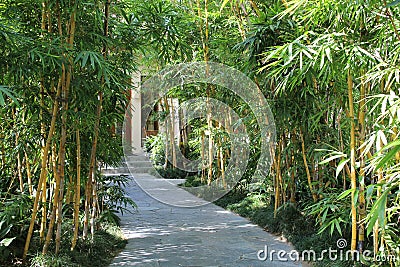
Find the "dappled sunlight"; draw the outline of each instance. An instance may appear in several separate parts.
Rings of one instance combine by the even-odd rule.
[[[266,232],[256,225],[241,217],[212,204],[193,208],[174,207],[160,202],[151,198],[139,188],[136,184],[132,183],[129,188],[131,196],[140,203],[146,204],[144,207],[139,206],[138,213],[134,216],[122,217],[122,227],[128,242],[126,249],[116,257],[112,266],[162,266],[179,266],[183,263],[189,266],[219,266],[228,264],[232,266],[264,266],[257,258],[257,251],[267,246],[277,250],[283,249],[288,251],[292,249],[288,244],[283,242],[276,237]],[[185,197],[188,193],[181,188],[173,187],[167,193],[176,198]],[[157,184],[164,181],[154,179],[153,187],[157,189]],[[282,266],[300,266],[295,261]],[[197,200],[192,196],[191,201]]]

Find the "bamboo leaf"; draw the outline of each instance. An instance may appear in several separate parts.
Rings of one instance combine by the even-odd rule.
[[[82,67],[85,67],[89,56],[88,53],[85,53],[83,57],[82,63]]]
[[[18,101],[11,90],[4,86],[0,86],[0,106],[4,106],[5,104],[5,100],[3,94],[4,94],[10,98],[18,105],[19,105],[19,103]]]
[[[343,155],[346,155],[344,154],[340,154],[342,153],[338,154],[337,154],[330,157],[324,160],[319,163],[321,165],[325,164],[335,159],[343,157]]]
[[[378,169],[382,167],[392,159],[395,158],[396,154],[400,151],[400,145],[398,145],[398,146],[390,150],[378,163],[375,168]],[[399,139],[398,142],[400,141]]]
[[[375,186],[376,185],[372,184],[368,186],[367,185],[366,196],[367,201],[369,201],[371,198],[375,188]]]
[[[0,90],[0,106],[5,106],[5,102],[4,98],[2,94],[1,87]]]
[[[353,201],[353,205],[356,206],[357,206],[358,198],[359,194],[359,190],[357,189],[356,188]]]
[[[347,163],[348,161],[349,163],[350,159],[345,159],[345,158],[341,160],[338,165],[336,171],[336,178],[338,177],[340,173],[343,169]]]
[[[0,243],[0,247],[7,247],[11,244],[14,239],[16,239],[16,237],[11,237],[13,238],[6,238],[1,240]]]
[[[229,1],[230,0],[224,0],[224,1],[221,6],[220,11],[221,12]]]
[[[385,223],[386,206],[387,200],[387,196],[388,192],[387,191],[381,196],[382,200],[379,206],[378,205],[378,210],[379,224],[382,229],[384,229]]]
[[[342,233],[340,225],[338,220],[335,220],[335,224],[336,228],[338,231],[341,236],[342,234]]]
[[[349,189],[345,191],[340,194],[337,199],[339,200],[343,199],[353,192],[355,190],[353,189]]]
[[[322,223],[325,222],[329,209],[325,209],[325,210],[322,217],[321,221]]]
[[[379,130],[377,133],[376,145],[377,151],[381,150],[379,148],[381,147],[381,143],[379,142],[382,142],[385,147],[387,144],[387,140],[385,135],[382,130]]]
[[[386,206],[388,191],[385,191],[374,204],[371,210],[367,228],[367,235],[369,235],[372,231],[375,224],[379,217],[379,223],[382,228],[383,228],[385,223],[384,221]]]
[[[328,46],[325,50],[325,53],[329,61],[332,63],[331,51],[329,47]]]

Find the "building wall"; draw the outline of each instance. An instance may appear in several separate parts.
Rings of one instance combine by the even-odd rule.
[[[126,123],[127,129],[125,130],[131,132],[127,136],[130,140],[126,141],[131,144],[133,153],[143,153],[142,147],[143,141],[146,135],[145,130],[146,126],[145,118],[142,118],[142,106],[146,103],[142,103],[145,98],[143,98],[140,92],[141,88],[140,88],[142,80],[142,75],[139,71],[132,74],[132,81],[134,88],[131,92],[131,99],[130,103],[131,113],[127,118],[129,121]],[[180,126],[179,111],[178,109],[179,103],[178,99],[169,99],[169,104],[174,106],[174,112],[173,116],[174,120],[174,133],[176,141],[179,142],[180,132]],[[163,123],[161,123],[158,130],[161,132],[165,132],[165,128],[163,127]],[[154,99],[150,99],[147,101],[154,101]]]
[[[131,132],[131,138],[132,138],[131,142],[133,153],[142,152],[141,146],[142,147],[141,143],[142,139],[142,125],[141,107],[142,107],[140,90],[141,76],[139,72],[133,73],[132,81],[135,89],[132,90],[131,106],[132,110],[131,123],[132,127]]]

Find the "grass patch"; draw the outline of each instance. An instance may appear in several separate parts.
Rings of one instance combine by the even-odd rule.
[[[187,178],[186,176],[186,181],[184,183],[180,184],[179,185],[179,186],[184,187],[196,187],[204,185],[204,183],[202,183],[201,178],[200,176],[188,176]]]

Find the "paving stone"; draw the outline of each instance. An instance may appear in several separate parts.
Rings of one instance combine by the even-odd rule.
[[[276,256],[273,260],[259,261],[256,253],[267,245],[269,250],[283,250],[290,252],[294,248],[286,243],[282,242],[281,238],[266,232],[246,219],[196,197],[175,185],[179,183],[156,178],[148,174],[135,174],[136,181],[132,180],[126,188],[129,195],[138,205],[138,211],[121,215],[121,227],[128,241],[126,248],[114,259],[110,266],[124,266],[163,267],[190,266],[213,267],[211,266],[254,267],[270,266],[285,267],[303,266],[300,262],[285,261],[277,261]],[[172,206],[164,202],[180,205],[187,203],[192,203],[202,204],[202,206],[188,208]],[[156,196],[157,200],[145,193],[140,186],[142,186]]]

